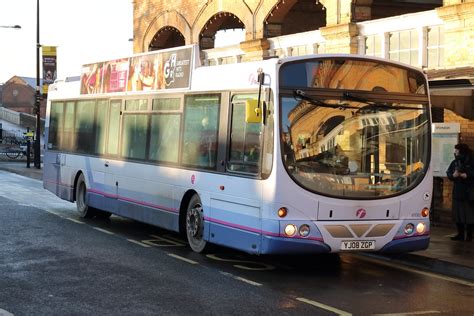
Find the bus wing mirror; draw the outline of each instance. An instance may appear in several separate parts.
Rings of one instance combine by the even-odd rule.
[[[263,111],[263,107],[262,106],[258,104],[258,100],[247,100],[245,106],[246,104],[245,121],[247,123],[261,123],[262,121]]]

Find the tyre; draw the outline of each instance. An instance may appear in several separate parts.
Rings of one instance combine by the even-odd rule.
[[[190,200],[186,212],[186,233],[188,242],[192,250],[198,253],[203,252],[207,244],[207,242],[203,239],[204,223],[203,207],[201,202],[199,196],[195,194]]]
[[[97,211],[93,208],[87,205],[86,197],[87,195],[87,189],[85,181],[83,174],[81,174],[78,179],[76,189],[76,206],[79,213],[82,218],[91,218],[95,216]]]

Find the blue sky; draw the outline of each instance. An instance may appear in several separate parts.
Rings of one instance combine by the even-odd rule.
[[[80,75],[81,65],[96,61],[106,60],[132,55],[132,43],[128,40],[133,37],[133,9],[132,0],[40,0],[40,44],[48,46],[57,46],[58,79],[70,76]],[[0,28],[0,84],[15,75],[31,77],[36,77],[36,0],[0,0],[0,26],[20,25],[21,29]]]

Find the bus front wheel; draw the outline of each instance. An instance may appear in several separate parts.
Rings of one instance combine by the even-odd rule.
[[[202,204],[198,195],[194,195],[190,200],[187,208],[186,215],[186,233],[188,242],[192,250],[198,253],[202,252],[206,246],[207,242],[203,238],[204,224],[204,220],[203,209]]]
[[[77,183],[76,192],[76,206],[79,213],[82,218],[91,218],[95,216],[96,215],[95,211],[96,210],[91,207],[87,205],[86,198],[87,189],[85,181],[83,174],[81,174],[78,179]]]

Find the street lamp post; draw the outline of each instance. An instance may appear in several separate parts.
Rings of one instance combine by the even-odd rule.
[[[36,32],[37,30],[36,39],[36,91],[35,100],[36,122],[36,128],[34,146],[34,165],[37,169],[41,169],[40,154],[40,134],[41,136],[40,126],[41,122],[40,117],[40,103],[41,99],[40,88],[40,31],[40,21],[39,23],[40,15],[39,16],[40,9],[39,4],[39,0],[37,0],[37,23]]]

